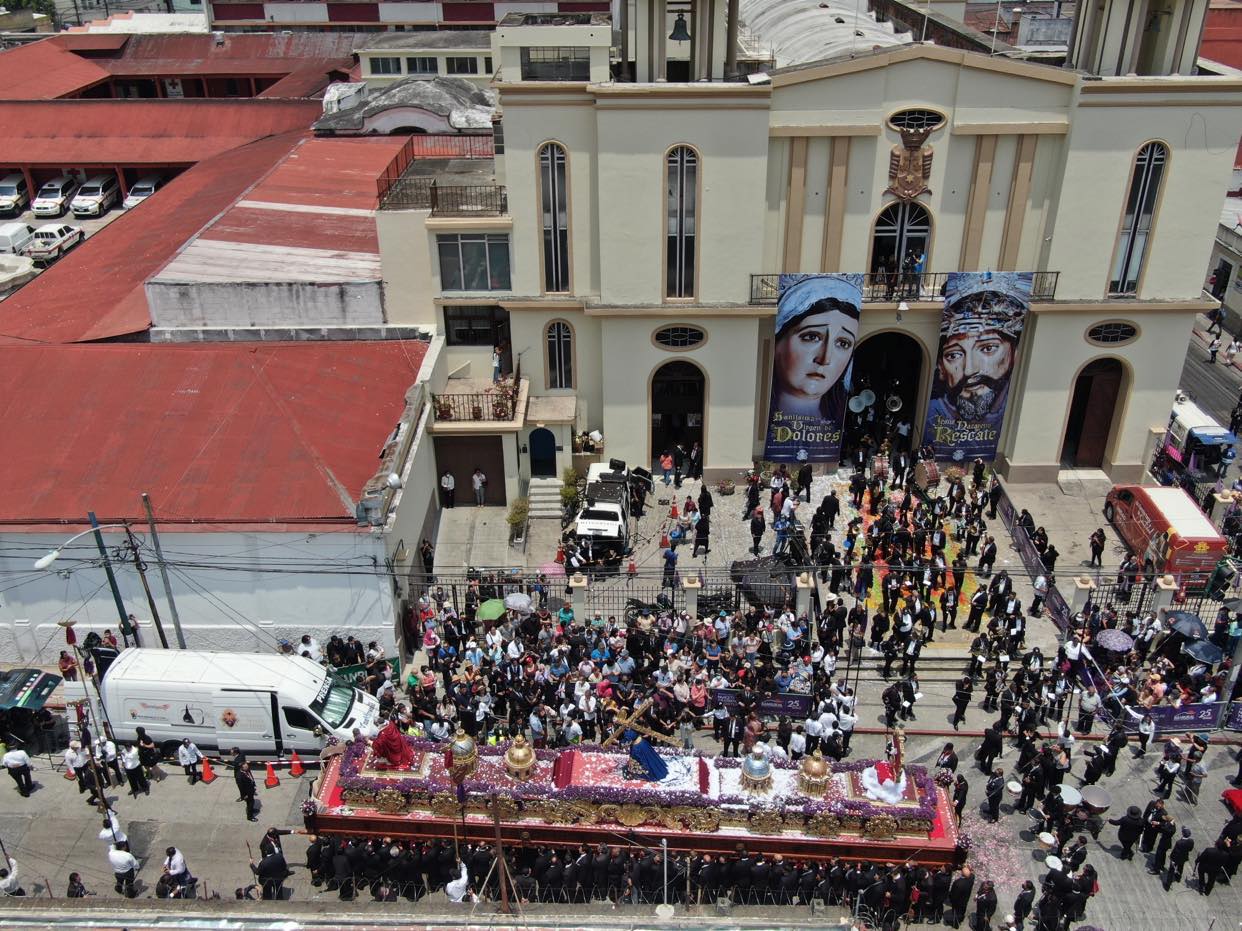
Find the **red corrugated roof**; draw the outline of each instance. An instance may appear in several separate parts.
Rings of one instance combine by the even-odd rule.
[[[150,493],[162,524],[213,522],[199,529],[281,529],[281,525],[327,525],[321,529],[352,529],[355,502],[379,465],[379,453],[402,413],[406,391],[414,382],[428,344],[418,341],[304,343],[0,347],[0,454],[6,480],[0,484],[1,523],[42,525],[81,521],[91,509],[105,522],[142,519],[140,492]]]
[[[131,34],[121,33],[105,33],[75,32],[71,30],[60,34],[56,38],[57,43],[63,47],[74,52],[85,51],[115,51],[123,48],[131,38]],[[75,27],[81,29],[86,27]]]
[[[305,205],[370,209],[376,207],[376,180],[403,148],[408,137],[393,136],[371,138],[347,137],[313,138],[300,145],[249,195],[247,199]]]
[[[199,238],[207,240],[298,248],[322,249],[379,254],[375,218],[240,207],[232,207]]]
[[[80,57],[61,45],[57,36],[0,51],[0,100],[43,100],[61,97],[106,80],[111,74],[97,63]]]
[[[302,135],[290,133],[260,141],[205,160],[181,175],[156,194],[148,206],[116,219],[100,234],[91,238],[0,305],[0,342],[29,341],[61,343],[103,339],[141,332],[151,325],[143,283],[169,260],[181,246],[249,188],[288,152]]]
[[[229,100],[219,99],[167,100],[77,99],[73,100],[0,101],[0,164],[45,166],[117,164],[126,165],[187,165],[260,138],[307,127],[321,114],[321,104],[312,100]]]

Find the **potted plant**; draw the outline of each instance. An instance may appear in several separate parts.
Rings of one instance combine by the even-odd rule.
[[[729,478],[722,478],[717,482],[716,487],[717,492],[722,495],[733,495],[735,492],[735,482]]]
[[[506,519],[510,529],[509,539],[512,544],[523,540],[529,515],[529,499],[525,497],[517,497],[511,504]]]
[[[475,403],[472,408],[471,414],[473,420],[479,421],[483,420],[483,408],[481,404]]]
[[[433,401],[436,419],[445,421],[453,419],[453,412],[452,407],[448,399],[442,396],[434,396]]]
[[[502,397],[493,401],[492,407],[494,419],[499,420],[507,420],[511,419],[512,413],[512,409],[508,399]]]

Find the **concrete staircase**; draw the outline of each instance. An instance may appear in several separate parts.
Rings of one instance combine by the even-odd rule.
[[[560,493],[562,482],[556,478],[531,478],[529,485],[528,495],[529,501],[529,516],[533,519],[560,519],[562,515],[562,507]]]

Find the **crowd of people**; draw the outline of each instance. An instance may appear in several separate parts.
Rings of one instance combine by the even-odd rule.
[[[817,751],[837,760],[847,757],[861,716],[856,677],[867,647],[878,653],[884,684],[877,709],[888,728],[917,719],[923,646],[959,626],[971,635],[969,660],[952,689],[954,730],[978,713],[988,716],[974,760],[982,774],[982,813],[997,822],[1007,790],[1060,863],[1037,885],[1028,881],[1002,919],[1008,926],[1057,931],[1082,918],[1099,885],[1083,832],[1099,834],[1103,820],[1062,799],[1077,754],[1084,758],[1081,786],[1111,778],[1136,726],[1136,753],[1159,749],[1154,802],[1114,819],[1124,860],[1137,842],[1166,889],[1181,879],[1195,847],[1189,828],[1176,822],[1166,802],[1180,780],[1187,803],[1197,800],[1207,742],[1158,733],[1147,710],[1163,703],[1201,701],[1225,691],[1220,673],[1181,654],[1176,635],[1151,614],[1090,604],[1053,656],[1026,644],[1028,622],[1040,616],[1059,553],[1026,511],[1016,519],[1043,563],[1027,604],[1006,569],[995,571],[998,485],[978,462],[965,474],[950,476],[943,496],[913,493],[920,452],[885,451],[879,459],[864,460],[849,481],[850,509],[832,489],[812,507],[810,476],[778,469],[765,484],[756,475],[744,490],[747,519],[770,514],[809,549],[826,590],[805,614],[790,604],[704,611],[695,616],[666,602],[616,614],[579,616],[569,602],[555,602],[545,577],[529,588],[531,608],[482,621],[475,610],[491,593],[485,579],[468,585],[460,610],[445,589],[432,585],[419,599],[409,628],[419,652],[399,681],[381,646],[335,635],[322,645],[308,634],[285,650],[331,666],[362,666],[361,686],[379,698],[383,717],[409,735],[445,741],[460,727],[480,742],[494,743],[524,734],[538,749],[603,740],[620,716],[651,699],[646,725],[689,746],[702,745],[708,729],[727,757],[754,750],[793,761]],[[507,870],[516,897],[529,901],[710,902],[725,896],[740,904],[807,904],[813,900],[864,910],[884,927],[907,921],[962,923],[969,914],[980,931],[991,926],[1000,905],[993,883],[961,871],[897,863],[812,862],[739,850],[731,856],[662,854],[627,844],[574,850],[523,846],[511,851]],[[498,878],[492,847],[322,836],[311,843],[305,863],[314,884],[347,898],[414,899],[443,889],[453,901],[495,894]],[[112,781],[145,795],[160,750],[147,740],[117,747],[105,734],[93,742],[94,766],[80,743],[66,751],[66,762],[94,806]],[[1234,876],[1239,860],[1239,818],[1193,860],[1200,893]],[[287,869],[277,834],[253,864],[256,884],[238,895],[277,898]],[[112,815],[103,824],[119,892],[129,894],[137,865]],[[760,701],[772,692],[804,694],[810,711],[802,718],[762,715]],[[936,762],[951,774],[950,793],[960,820],[971,789],[950,743]],[[682,542],[709,516],[714,503],[706,488],[681,508]],[[1102,631],[1116,629],[1133,636],[1133,649],[1113,656],[1096,643]],[[1111,715],[1106,737],[1084,755],[1072,734],[1092,734],[1102,710]],[[239,792],[255,820],[249,764],[233,760]],[[176,756],[193,784],[203,755],[187,740]],[[1224,646],[1236,642],[1238,624],[1225,613],[1214,622],[1212,636]],[[1008,772],[995,764],[1009,739],[1018,753]],[[22,792],[20,759],[4,761]],[[714,701],[715,690],[730,690],[731,701]]]

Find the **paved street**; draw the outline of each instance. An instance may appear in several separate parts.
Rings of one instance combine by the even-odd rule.
[[[247,841],[255,850],[266,826],[301,827],[300,806],[315,772],[296,780],[282,770],[279,787],[259,790],[263,806],[258,824],[247,823],[229,771],[219,764],[215,783],[191,787],[175,766],[152,789],[152,797],[133,800],[125,794],[111,794],[136,855],[143,860],[141,896],[150,900],[165,846],[178,845],[208,893],[231,899],[235,889],[249,882]],[[921,661],[924,694],[907,745],[911,762],[931,764],[946,740],[954,740],[972,787],[964,824],[974,843],[971,857],[983,877],[997,882],[1002,918],[1024,879],[1040,880],[1044,857],[1025,816],[1013,812],[1007,796],[1000,825],[987,824],[978,815],[983,778],[970,763],[980,730],[993,719],[973,704],[962,733],[949,729],[951,682],[961,671],[967,638],[959,631],[940,636]],[[0,840],[19,864],[29,896],[62,897],[68,872],[78,870],[100,905],[115,899],[98,817],[71,783],[52,770],[46,757],[38,761],[38,790],[31,799],[21,799],[6,780],[0,787]],[[1098,927],[1136,931],[1231,926],[1242,911],[1242,887],[1218,886],[1212,897],[1201,897],[1190,882],[1163,893],[1157,879],[1147,874],[1141,857],[1132,862],[1119,861],[1114,828],[1106,827],[1090,845],[1090,861],[1099,872],[1101,892],[1089,905],[1087,920]],[[1086,536],[1103,523],[1098,500],[1068,496],[1055,486],[1016,486],[1009,489],[1016,507],[1029,509],[1063,553],[1058,573],[1065,580],[1086,562]],[[295,833],[284,844],[295,873],[288,885],[293,913],[392,915],[466,917],[462,908],[450,908],[442,893],[416,904],[344,904],[310,885],[301,864],[307,839]],[[1218,798],[1236,769],[1234,746],[1221,746],[1208,753],[1209,774],[1198,806],[1174,796],[1168,807],[1178,823],[1192,828],[1198,850],[1213,839],[1228,816]],[[693,564],[720,568],[745,555],[751,540],[740,515],[741,497],[716,495],[711,554]],[[646,570],[657,567],[670,504],[698,494],[699,483],[687,482],[678,493],[658,485],[656,500],[638,529],[637,563]],[[1120,815],[1128,804],[1144,805],[1150,799],[1154,754],[1141,758],[1124,752],[1115,775],[1101,783],[1115,797],[1111,815]],[[1214,413],[1234,398],[1242,376],[1237,370],[1205,369],[1201,345],[1193,344],[1188,357],[1185,383],[1209,398]],[[858,685],[863,712],[852,758],[876,757],[883,754],[879,693],[887,683],[868,670]],[[499,553],[504,544],[493,539],[503,530],[503,511],[487,509],[455,523]],[[647,909],[574,908],[572,921],[646,915]],[[813,493],[816,504],[833,484],[844,503],[839,529],[852,514],[842,480],[819,475]],[[1027,644],[1055,650],[1056,631],[1047,619],[1033,622]],[[553,557],[546,534],[531,540],[523,559],[534,567]],[[1017,555],[1003,539],[998,567],[1008,567],[1029,594]],[[806,910],[790,910],[782,925],[807,920]],[[1017,753],[1009,746],[997,764],[1009,769]],[[549,919],[557,909],[538,905],[531,917]],[[1116,542],[1105,558],[1110,567],[1121,558]],[[706,749],[719,749],[702,733],[695,742]],[[1075,748],[1075,772],[1082,773],[1081,748]],[[737,909],[733,916],[741,922],[752,911],[758,910]],[[171,909],[197,907],[170,902]]]

